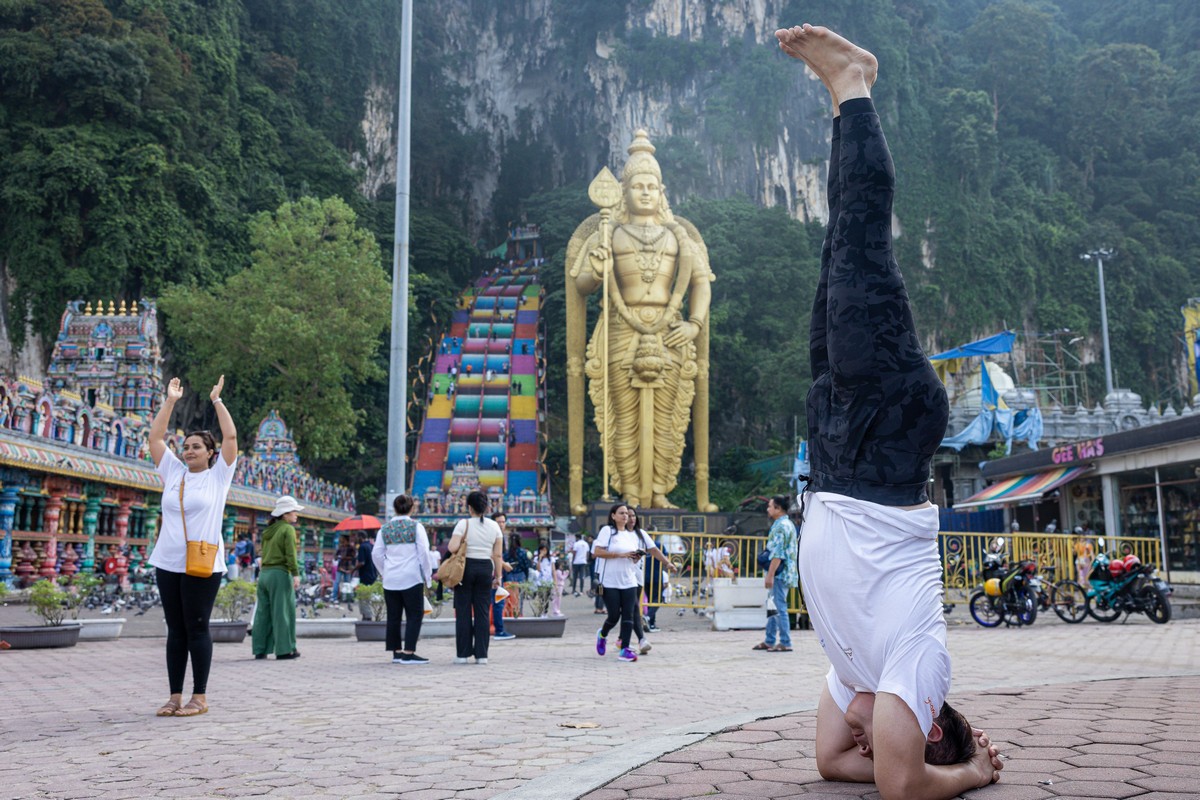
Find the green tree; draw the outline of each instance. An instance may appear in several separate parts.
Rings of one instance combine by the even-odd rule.
[[[206,386],[225,373],[231,402],[243,420],[257,419],[275,407],[295,432],[301,454],[306,457],[333,457],[345,453],[365,413],[352,407],[351,396],[356,384],[381,375],[374,357],[388,319],[390,287],[380,265],[380,253],[373,236],[356,225],[356,215],[342,200],[305,198],[254,218],[250,229],[251,266],[211,289],[182,285],[169,289],[159,305],[175,340],[187,343],[186,376],[193,385]]]

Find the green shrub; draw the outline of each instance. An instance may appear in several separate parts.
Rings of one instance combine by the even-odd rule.
[[[359,584],[355,590],[355,598],[361,602],[366,602],[370,611],[371,619],[375,621],[386,621],[386,602],[384,596],[384,589],[380,580],[370,585]]]
[[[29,594],[29,601],[30,611],[42,619],[45,626],[60,626],[71,607],[71,597],[69,593],[58,586],[56,582],[49,580],[39,580],[31,588]]]
[[[226,583],[219,590],[216,597],[215,606],[222,618],[229,621],[241,621],[255,600],[257,591],[255,585],[243,580],[238,579]]]

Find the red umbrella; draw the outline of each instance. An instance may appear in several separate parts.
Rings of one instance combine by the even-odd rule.
[[[355,515],[341,520],[332,530],[337,531],[368,530],[378,529],[382,527],[382,523],[375,517],[370,515]]]

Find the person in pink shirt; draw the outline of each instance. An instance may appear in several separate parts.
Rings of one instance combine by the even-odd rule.
[[[566,584],[571,575],[570,567],[565,559],[561,558],[556,563],[554,573],[554,581],[550,614],[553,617],[559,617],[563,616],[561,609],[561,601]]]

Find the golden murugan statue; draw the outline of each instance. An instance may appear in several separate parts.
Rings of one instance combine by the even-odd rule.
[[[693,224],[672,214],[665,196],[660,168],[645,130],[637,130],[619,183],[605,167],[590,186],[589,197],[601,209],[578,226],[568,245],[566,265],[570,502],[574,513],[583,513],[582,484],[584,402],[583,391],[585,373],[604,454],[604,493],[611,485],[629,505],[671,509],[667,494],[676,486],[689,420],[693,423],[697,505],[699,511],[716,511],[709,501],[708,438],[709,310],[713,277],[705,244]],[[600,316],[585,350],[587,296],[599,289],[603,291]]]

